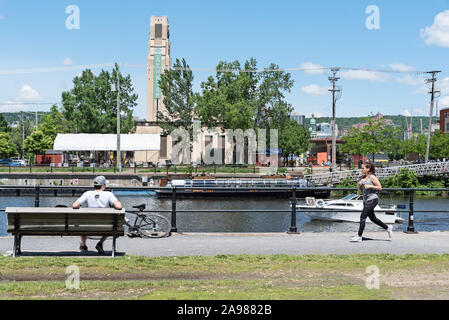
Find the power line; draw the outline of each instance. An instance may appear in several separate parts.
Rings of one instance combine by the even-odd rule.
[[[229,72],[252,73],[279,72],[314,72],[318,74],[323,74],[327,72],[332,72],[332,68],[328,67],[314,68],[307,68],[295,67],[291,68],[253,69],[227,68],[223,69],[211,68],[175,68],[173,67],[169,69],[182,71],[203,72]],[[102,63],[100,64],[94,64],[74,66],[59,67],[39,68],[22,69],[0,70],[0,75],[9,75],[26,74],[73,71],[85,69],[94,69],[110,67],[114,67],[116,65],[112,63]],[[405,74],[409,74],[422,75],[428,73],[424,71],[406,70],[373,69],[369,68],[340,67],[340,70],[351,71],[360,71],[384,73]],[[119,66],[126,68],[133,68],[146,69],[147,65],[124,63],[119,63]]]

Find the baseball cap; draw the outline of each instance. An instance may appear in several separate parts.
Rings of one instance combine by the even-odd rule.
[[[105,177],[103,176],[97,176],[94,180],[94,186],[97,186],[106,185],[107,182]]]

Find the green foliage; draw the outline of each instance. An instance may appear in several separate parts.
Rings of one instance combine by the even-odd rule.
[[[24,154],[23,145],[23,138],[28,136],[33,132],[35,128],[31,122],[27,120],[28,121],[24,121],[24,124],[20,123],[17,127],[11,129],[11,140],[14,145],[15,145],[17,152],[17,154],[21,154],[20,155]]]
[[[164,131],[164,135],[168,135],[174,130],[179,127],[187,129],[192,135],[195,101],[195,95],[193,91],[193,84],[194,76],[189,66],[184,59],[181,60],[177,59],[172,69],[166,71],[161,75],[160,85],[162,93],[164,97],[164,104],[166,109],[166,113],[158,112],[157,117],[159,124]]]
[[[401,133],[399,129],[387,126],[385,119],[368,118],[366,119],[367,125],[360,129],[358,128],[352,128],[347,135],[343,137],[343,144],[341,147],[341,152],[347,152],[351,154],[366,154],[371,153],[373,155],[382,151],[392,155],[398,150],[398,146]]]
[[[25,139],[24,147],[28,154],[34,154],[34,155],[43,153],[47,150],[52,148],[53,144],[53,141],[51,137],[46,135],[40,130],[36,130],[29,136]]]
[[[309,131],[303,126],[298,124],[295,120],[287,120],[280,130],[279,133],[279,146],[282,150],[284,156],[287,157],[295,155],[298,156],[310,148],[310,142],[309,144],[310,135]]]
[[[11,129],[8,124],[8,123],[3,115],[4,114],[0,114],[0,132],[10,132],[11,130]]]
[[[13,142],[12,142],[10,134],[2,132],[0,132],[0,157],[3,158],[7,158],[13,156],[17,154],[17,149]]]
[[[417,174],[415,172],[411,171],[407,168],[403,168],[400,172],[392,177],[387,178],[385,179],[381,182],[383,187],[386,188],[418,188],[419,186],[419,182]]]
[[[288,173],[288,169],[284,168],[280,167],[282,168],[278,168],[277,173],[279,174],[283,174]]]
[[[111,73],[107,71],[102,70],[98,76],[94,75],[91,70],[87,69],[79,76],[75,77],[73,81],[74,87],[70,91],[62,93],[62,113],[64,117],[69,123],[71,132],[80,133],[102,133],[104,134],[117,132],[117,91],[113,90],[112,85],[116,85],[117,73],[115,69]],[[137,104],[138,95],[133,93],[134,89],[129,75],[125,77],[120,74],[120,98],[121,120],[121,133],[128,133],[134,128],[134,122],[132,118],[133,109]]]
[[[421,122],[422,120],[423,130],[427,130],[428,127],[429,117],[424,116],[418,117],[407,117],[400,115],[395,116],[393,115],[384,115],[383,119],[388,119],[393,121],[394,125],[402,129],[402,130],[406,130],[408,124],[412,124],[413,133],[417,134],[421,133]],[[336,123],[339,129],[351,129],[353,125],[358,124],[362,121],[360,117],[336,117]],[[320,117],[315,119],[318,123],[325,122],[330,123],[333,118],[327,117]],[[305,126],[308,127],[310,126],[310,118],[305,120]]]
[[[242,66],[239,61],[230,62],[220,62],[217,67],[216,77],[209,77],[207,81],[201,84],[202,92],[197,101],[196,112],[203,124],[208,127],[219,127],[227,129],[254,129],[258,128],[271,129],[280,129],[287,121],[292,110],[291,106],[285,100],[285,92],[290,92],[293,84],[290,73],[269,71],[263,72],[257,72],[257,61],[252,57]],[[272,70],[279,69],[277,65],[271,64],[268,69]],[[236,70],[233,72],[222,72],[223,69]],[[245,69],[247,72],[239,72],[238,69]]]
[[[68,121],[64,118],[63,114],[59,111],[56,105],[53,105],[50,112],[42,117],[41,123],[39,124],[39,128],[45,135],[50,137],[54,141],[58,133],[70,133],[70,129]]]
[[[346,178],[342,180],[336,187],[343,188],[357,188],[357,182],[354,181],[349,178]]]

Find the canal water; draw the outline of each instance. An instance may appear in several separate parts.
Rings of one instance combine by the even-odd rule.
[[[284,232],[289,230],[290,226],[291,216],[290,212],[274,212],[266,213],[262,212],[246,213],[238,212],[234,213],[218,212],[198,212],[194,213],[177,213],[177,226],[179,232]],[[177,210],[271,210],[290,211],[290,200],[274,199],[183,199],[177,201]],[[417,197],[415,199],[415,231],[449,231],[449,213],[423,213],[418,210],[449,210],[449,197]],[[313,221],[305,214],[297,212],[297,226],[299,232],[355,232],[359,229],[357,223]],[[171,210],[171,199],[159,199],[153,196],[118,196],[126,209],[131,209],[135,205],[146,204],[148,210]],[[0,197],[0,210],[9,207],[34,207],[34,197]],[[77,199],[72,197],[40,197],[40,207],[53,207],[57,205],[63,205],[70,206]],[[393,203],[398,204],[405,204],[408,210],[408,197],[385,197],[381,202],[387,204]],[[0,236],[6,236],[6,216],[5,212],[0,212]],[[408,212],[401,215],[407,222],[395,225],[395,230],[406,230],[408,222]],[[366,231],[382,231],[384,230],[368,222]],[[171,213],[162,213],[165,217],[170,218]],[[298,203],[304,202],[298,199]]]

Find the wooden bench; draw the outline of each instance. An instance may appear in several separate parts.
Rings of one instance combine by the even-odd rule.
[[[120,236],[124,236],[124,224],[125,210],[118,210],[107,208],[83,208],[79,209],[65,208],[46,208],[16,207],[9,207],[5,209],[8,219],[8,223],[7,232],[14,234],[13,257],[21,253],[21,237],[26,236],[113,236],[112,257],[115,257],[116,238]]]

